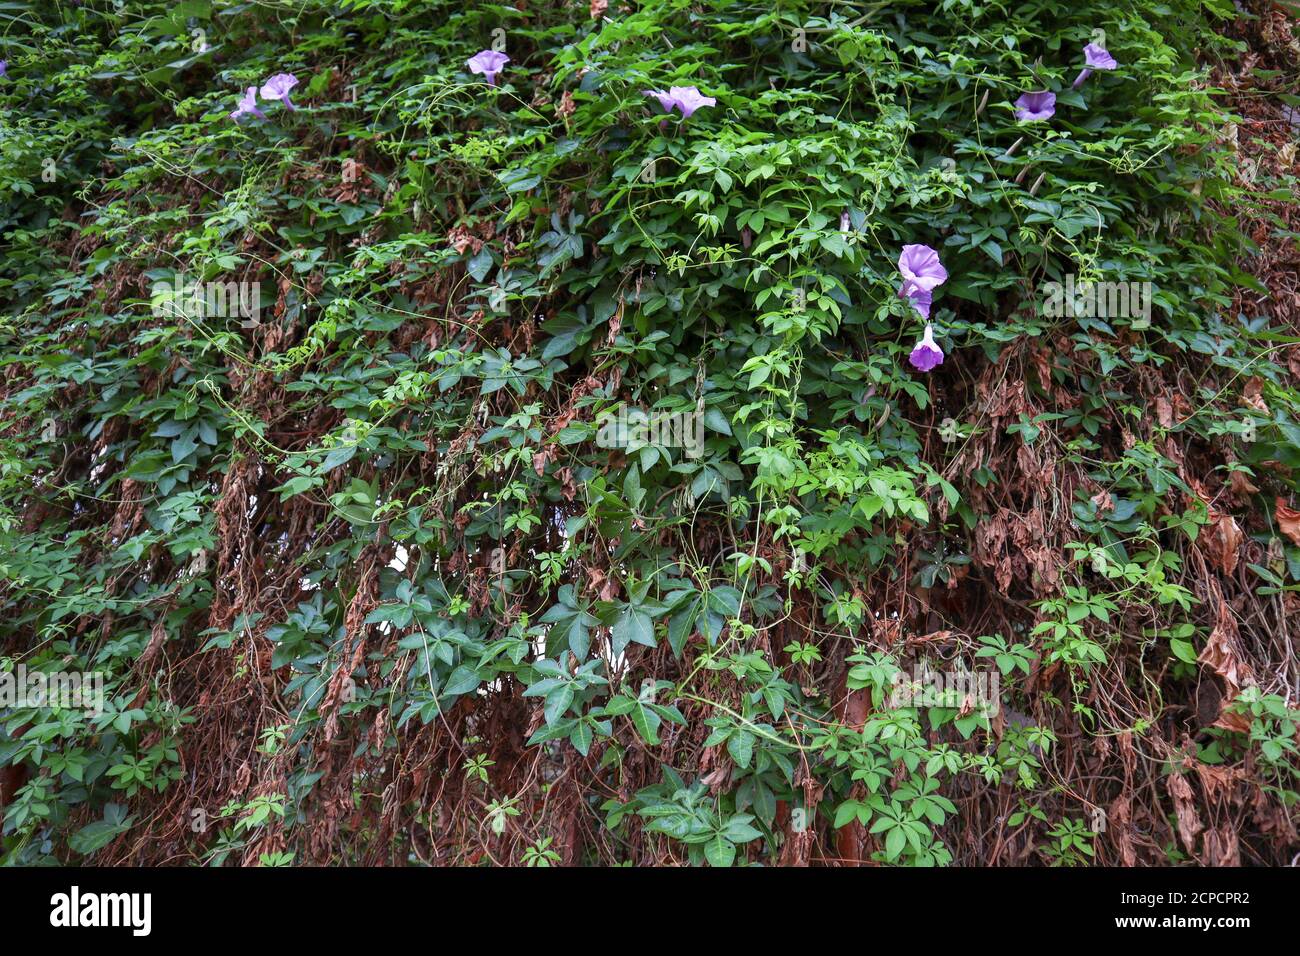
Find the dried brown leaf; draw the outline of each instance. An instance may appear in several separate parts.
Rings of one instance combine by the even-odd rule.
[[[1300,547],[1300,511],[1289,508],[1280,497],[1275,500],[1275,517],[1280,531],[1296,545]]]
[[[1173,773],[1166,778],[1166,787],[1174,802],[1178,833],[1187,852],[1194,854],[1196,839],[1204,828],[1196,811],[1193,791],[1185,776],[1179,773]]]

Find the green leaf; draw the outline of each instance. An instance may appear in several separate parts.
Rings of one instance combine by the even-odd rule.
[[[1193,646],[1190,642],[1176,638],[1171,638],[1170,643],[1172,652],[1180,660],[1193,665],[1197,663],[1197,655]]]
[[[593,739],[593,732],[591,726],[584,720],[578,720],[570,736],[571,743],[583,756],[587,756]]]
[[[886,838],[886,850],[887,856],[891,859],[896,859],[902,852],[906,845],[907,840],[905,830],[900,826],[894,826],[889,832]]]
[[[661,720],[659,716],[647,707],[639,702],[635,702],[629,716],[634,726],[643,740],[648,744],[656,745],[661,742],[656,731],[661,724]]]
[[[443,695],[452,696],[461,695],[476,689],[481,681],[475,669],[466,665],[461,665],[453,671],[442,691]]]
[[[574,699],[575,695],[572,683],[565,682],[552,690],[546,695],[544,705],[544,716],[548,725],[555,724],[567,711]]]
[[[737,767],[744,770],[749,766],[753,753],[755,739],[753,734],[743,730],[738,730],[728,738],[727,748]]]
[[[731,866],[735,860],[736,852],[736,846],[718,833],[705,844],[705,855],[710,865],[714,867],[726,868]]]
[[[633,642],[652,648],[656,646],[653,620],[648,613],[631,605],[625,605],[612,627],[612,651],[615,656],[622,655],[628,644]]]

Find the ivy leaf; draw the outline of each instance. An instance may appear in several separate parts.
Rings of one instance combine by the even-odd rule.
[[[442,691],[444,695],[451,696],[461,695],[476,689],[481,682],[475,668],[462,664],[453,671]]]
[[[652,648],[656,646],[653,620],[648,612],[631,605],[625,605],[612,627],[612,651],[615,656],[622,655],[628,644],[634,642]]]
[[[108,819],[93,822],[83,827],[69,838],[69,845],[74,851],[83,855],[90,855],[112,842],[115,838],[130,829],[136,817],[132,815],[116,821]]]
[[[544,699],[544,716],[548,725],[552,725],[564,715],[574,700],[575,694],[572,683],[564,682],[549,692]]]
[[[890,859],[896,859],[902,852],[906,845],[907,839],[906,834],[901,826],[895,826],[889,832],[886,838],[886,853]]]
[[[720,834],[717,834],[705,844],[705,855],[711,866],[725,868],[732,866],[736,855],[736,846]]]
[[[753,753],[755,739],[753,734],[743,730],[739,730],[728,738],[727,748],[737,767],[744,770],[749,766]]]
[[[578,720],[570,736],[570,740],[573,745],[583,756],[587,756],[593,739],[593,730],[586,720]]]
[[[1172,651],[1177,658],[1182,661],[1189,664],[1195,665],[1198,659],[1196,652],[1193,646],[1190,642],[1176,638],[1171,638],[1170,644]]]
[[[662,719],[648,707],[637,701],[629,712],[629,718],[643,740],[648,744],[657,745],[661,742],[657,732]]]

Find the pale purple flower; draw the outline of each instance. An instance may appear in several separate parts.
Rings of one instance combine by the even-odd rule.
[[[933,300],[933,295],[931,291],[920,289],[915,289],[911,293],[906,295],[900,289],[900,296],[907,298],[910,303],[917,311],[923,319],[929,319]]]
[[[257,86],[248,86],[242,98],[238,101],[236,109],[229,114],[230,118],[237,122],[242,115],[252,114],[266,120],[265,114],[257,106]]]
[[[910,298],[918,292],[929,292],[946,281],[949,274],[940,262],[938,252],[925,244],[907,244],[903,248],[898,261],[898,268],[904,280],[900,295]]]
[[[904,281],[899,291],[900,297],[907,298],[922,317],[928,320],[933,299],[932,290],[946,281],[948,274],[939,259],[937,251],[924,244],[909,244],[904,246],[897,264]]]
[[[688,87],[670,87],[670,93],[676,97],[678,108],[684,117],[688,118],[698,109],[704,106],[716,106],[716,98],[702,95],[695,86]]]
[[[7,76],[7,60],[0,60],[0,77]]]
[[[1086,66],[1078,75],[1072,85],[1073,89],[1078,90],[1094,70],[1115,70],[1119,64],[1106,49],[1095,43],[1089,43],[1084,48]]]
[[[486,82],[491,86],[496,86],[496,78],[510,59],[506,54],[493,50],[482,50],[467,61],[467,65],[471,72],[484,75]]]
[[[292,111],[296,109],[289,99],[289,93],[299,82],[296,76],[286,73],[280,73],[269,78],[261,88],[260,95],[263,100],[281,100],[288,109]]]
[[[671,112],[676,104],[676,98],[671,92],[659,90],[644,90],[643,95],[653,96],[658,99],[664,112]]]
[[[1015,101],[1016,110],[1015,114],[1017,121],[1036,121],[1049,119],[1054,115],[1056,98],[1054,93],[1046,91],[1040,91],[1024,94]]]
[[[1088,43],[1084,49],[1087,66],[1093,69],[1114,70],[1119,65],[1112,55],[1103,47],[1095,43]]]
[[[695,86],[688,87],[670,87],[669,91],[653,90],[645,90],[642,94],[656,97],[665,112],[671,112],[673,108],[677,108],[684,118],[689,118],[695,111],[704,106],[716,106],[716,98],[702,95]]]
[[[927,372],[943,363],[944,353],[934,340],[932,326],[927,322],[923,336],[910,353],[909,361],[918,371]]]

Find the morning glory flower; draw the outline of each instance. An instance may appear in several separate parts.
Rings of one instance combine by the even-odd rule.
[[[910,298],[920,292],[928,293],[947,280],[948,274],[939,259],[938,252],[925,244],[907,244],[903,248],[898,261],[898,266],[904,282],[899,295]]]
[[[257,86],[248,86],[242,98],[238,101],[236,109],[229,114],[230,118],[237,122],[241,116],[250,113],[266,120],[265,114],[257,106]]]
[[[1107,50],[1098,44],[1089,42],[1084,49],[1086,62],[1088,66],[1094,69],[1112,70],[1119,66],[1117,62]]]
[[[928,372],[942,363],[944,359],[944,353],[934,340],[932,326],[927,322],[922,339],[918,342],[910,354],[909,361],[917,369],[924,372]]]
[[[904,281],[899,291],[900,297],[906,297],[923,318],[928,319],[933,299],[932,290],[946,281],[948,274],[939,259],[937,251],[924,244],[909,244],[904,246],[897,264]]]
[[[1112,70],[1118,67],[1118,63],[1106,49],[1095,43],[1089,43],[1084,48],[1086,66],[1078,75],[1072,85],[1073,89],[1078,90],[1094,70]]]
[[[658,90],[644,90],[642,95],[652,96],[658,99],[664,112],[671,112],[676,104],[676,99],[670,92]]]
[[[716,98],[702,95],[695,86],[688,87],[670,87],[670,93],[676,98],[678,108],[684,117],[688,118],[698,109],[704,106],[716,106]]]
[[[922,289],[918,289],[905,296],[900,289],[900,296],[907,298],[911,305],[915,308],[922,318],[929,320],[933,298],[932,292]]]
[[[496,86],[496,76],[503,70],[504,66],[510,59],[506,54],[493,50],[482,50],[467,61],[467,65],[471,72],[484,75],[489,86]]]
[[[671,112],[673,108],[677,108],[684,118],[689,118],[695,111],[704,106],[716,106],[716,98],[702,95],[695,86],[688,87],[670,87],[669,91],[653,90],[645,90],[642,94],[656,97],[665,112]]]
[[[282,73],[273,76],[267,80],[260,90],[260,97],[265,100],[281,100],[288,109],[292,111],[296,109],[289,99],[289,93],[299,82],[294,74]]]
[[[1036,121],[1049,119],[1054,115],[1056,98],[1055,93],[1044,91],[1023,94],[1014,104],[1017,108],[1015,114],[1017,121]]]

